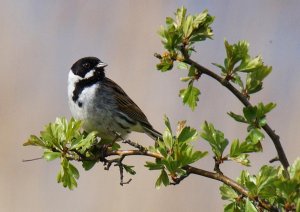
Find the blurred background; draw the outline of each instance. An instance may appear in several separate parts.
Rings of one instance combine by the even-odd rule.
[[[195,112],[183,106],[177,92],[186,85],[178,79],[185,74],[177,70],[163,74],[157,71],[155,66],[158,61],[152,54],[163,52],[157,30],[164,22],[166,16],[172,16],[176,9],[184,4],[192,15],[208,8],[210,14],[217,16],[212,28],[215,34],[214,38],[197,46],[198,53],[192,57],[203,65],[218,71],[211,63],[223,63],[225,52],[223,45],[224,37],[231,43],[244,39],[250,42],[250,49],[253,56],[261,54],[266,64],[273,66],[273,72],[265,81],[263,91],[250,99],[253,103],[274,101],[279,105],[268,116],[269,125],[280,135],[281,141],[290,162],[294,161],[300,152],[298,133],[300,129],[299,71],[300,59],[300,2],[296,0],[240,1],[236,0],[218,1],[191,1],[155,0],[149,1],[127,0],[103,1],[97,0],[50,1],[30,0],[21,1],[13,0],[2,0],[0,10],[0,73],[0,133],[1,137],[0,160],[0,211],[52,211],[187,211],[222,211],[224,203],[219,196],[219,182],[197,176],[191,176],[178,185],[156,190],[154,184],[159,172],[150,172],[143,167],[146,158],[140,157],[126,158],[128,163],[136,166],[137,173],[130,185],[120,186],[118,169],[113,168],[109,171],[103,170],[103,165],[99,164],[87,173],[77,164],[81,174],[77,190],[71,191],[56,183],[56,177],[59,167],[59,161],[52,162],[38,161],[23,163],[22,159],[40,157],[42,149],[21,146],[31,134],[38,134],[45,124],[54,121],[57,116],[70,117],[67,101],[67,75],[72,64],[78,59],[85,56],[96,56],[110,65],[106,69],[107,76],[119,84],[143,110],[152,124],[160,131],[164,131],[163,115],[167,113],[174,126],[178,120],[188,120],[188,124],[198,129],[205,120],[214,123],[229,139],[245,137],[246,124],[241,126],[226,115],[229,110],[240,114],[242,104],[231,94],[210,78],[204,76],[198,83],[202,93],[198,107]],[[252,164],[250,172],[255,174],[260,166],[276,155],[274,147],[267,135],[263,144],[264,152],[251,156]],[[243,167],[237,164],[228,162],[221,167],[224,172],[234,179]],[[211,155],[194,165],[209,170],[213,170],[213,160]],[[153,142],[144,134],[132,134],[131,139],[145,145]],[[202,141],[195,145],[203,150],[209,150],[208,144]]]

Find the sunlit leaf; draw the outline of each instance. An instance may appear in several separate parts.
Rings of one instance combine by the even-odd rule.
[[[197,103],[199,100],[200,90],[192,85],[193,84],[189,84],[187,88],[180,90],[180,96],[182,99],[184,104],[187,104],[193,111],[197,105]]]

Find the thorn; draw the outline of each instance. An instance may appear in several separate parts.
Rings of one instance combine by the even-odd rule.
[[[37,157],[39,158],[27,159],[23,159],[22,162],[29,162],[39,160],[44,158],[42,157]]]
[[[124,182],[120,182],[121,187],[122,186],[126,184],[129,184],[132,180],[132,179],[131,177],[128,181]]]
[[[277,155],[276,157],[275,157],[269,161],[269,163],[273,163],[274,162],[279,161],[279,159]]]

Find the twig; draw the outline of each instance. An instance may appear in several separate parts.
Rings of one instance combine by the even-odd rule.
[[[173,185],[177,185],[186,178],[190,175],[190,173],[186,173],[186,174],[181,176],[178,178],[176,178],[172,177],[173,182],[169,184]]]
[[[107,156],[119,155],[120,156],[133,156],[131,155],[140,156],[147,156],[159,159],[161,159],[164,157],[158,153],[156,153],[148,151],[132,150],[110,150],[112,151],[108,151]]]
[[[23,159],[22,162],[29,162],[39,160],[44,158],[42,157],[37,157],[39,158],[27,159]]]
[[[279,161],[279,159],[277,155],[276,157],[272,158],[269,162],[269,163],[273,163],[274,162]]]
[[[215,156],[213,157],[215,162],[214,169],[214,171],[218,173],[223,174],[221,170],[220,169],[220,164],[223,162],[220,160],[218,160]]]
[[[132,181],[131,177],[128,181],[124,182],[124,164],[122,163],[123,159],[124,161],[125,155],[120,155],[120,157],[115,159],[109,160],[105,160],[104,163],[105,168],[103,169],[108,170],[109,170],[109,169],[114,162],[116,167],[117,166],[119,167],[120,177],[120,185],[122,186],[126,184],[128,184]]]
[[[126,139],[128,140],[124,140],[123,143],[128,144],[131,146],[132,146],[143,152],[147,151],[147,148],[146,148],[139,144],[135,142],[131,142],[133,141]]]
[[[228,89],[246,106],[252,106],[251,104],[246,97],[231,84],[228,80],[224,79],[210,70],[204,67],[196,62],[190,58],[184,46],[183,46],[181,50],[181,52],[185,59],[185,62],[190,65],[195,67],[199,72],[200,73],[205,74],[215,79],[216,80]],[[289,167],[289,163],[286,156],[284,151],[280,142],[279,136],[271,128],[268,124],[267,124],[262,127],[272,140],[277,152],[279,159],[285,170]]]

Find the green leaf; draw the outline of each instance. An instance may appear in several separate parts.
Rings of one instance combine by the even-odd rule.
[[[194,17],[193,23],[194,27],[194,28],[198,28],[200,24],[204,24],[202,23],[206,22],[206,20],[209,15],[208,16],[208,12],[209,11],[205,10],[203,12]]]
[[[178,136],[178,142],[188,142],[196,140],[198,137],[199,136],[197,130],[193,128],[189,127],[184,127],[181,131],[179,135]]]
[[[219,188],[220,190],[220,192],[223,200],[229,200],[234,201],[239,196],[234,189],[231,188],[231,187],[224,184]]]
[[[225,67],[224,67],[221,65],[216,63],[212,63],[213,65],[221,69],[221,70],[224,74],[226,71]]]
[[[188,76],[190,77],[194,77],[198,74],[197,70],[194,66],[190,66]]]
[[[43,158],[47,160],[47,161],[51,161],[57,158],[61,157],[61,152],[55,152],[45,151],[43,155]]]
[[[96,161],[84,161],[83,160],[82,165],[85,170],[86,171],[87,171],[93,168],[96,163]]]
[[[233,118],[235,120],[239,122],[246,123],[247,123],[247,121],[243,116],[236,114],[232,112],[228,112],[230,113],[226,113]]]
[[[174,19],[170,17],[166,17],[166,24],[169,25],[173,25],[174,23]]]
[[[163,170],[165,169],[161,170],[161,173],[159,177],[156,182],[155,186],[158,190],[160,188],[162,184],[165,186],[169,185],[170,184],[168,176],[165,170]]]
[[[192,85],[194,84],[189,84],[187,88],[185,89],[180,90],[180,96],[182,99],[184,104],[186,104],[193,110],[195,109],[199,100],[200,90],[197,88]]]
[[[182,77],[181,76],[180,81],[185,82],[187,82],[193,79],[193,77]]]
[[[162,181],[165,187],[166,186],[170,184],[169,179],[169,178],[166,171],[164,170],[162,170],[161,177],[162,177]]]
[[[298,198],[296,205],[296,212],[300,212],[300,198]]]
[[[159,70],[163,72],[165,72],[171,70],[173,67],[173,60],[172,60],[169,58],[163,58],[160,63],[156,65],[157,70]]]
[[[272,103],[269,103],[265,105],[264,104],[260,102],[257,106],[257,116],[260,120],[260,118],[264,118],[264,116],[277,106],[275,105],[277,104],[270,102]]]
[[[177,67],[178,69],[182,69],[187,70],[189,69],[189,65],[187,63],[183,62],[178,62]]]
[[[82,148],[86,149],[91,147],[92,144],[94,144],[97,134],[97,132],[96,131],[92,131],[94,132],[90,132],[85,138],[77,139],[79,140],[74,140],[71,145],[70,150]]]
[[[259,129],[255,129],[251,131],[250,130],[249,137],[250,138],[252,139],[254,143],[256,143],[262,140],[262,138],[263,140],[265,136],[264,135]]]
[[[271,197],[276,196],[276,188],[274,183],[278,180],[277,176],[278,170],[273,167],[264,165],[260,170],[257,176],[256,177],[257,195],[261,196],[263,198],[267,198]]]
[[[241,148],[243,148],[243,151],[246,152],[257,152],[262,151],[261,141],[265,138],[264,134],[258,129],[254,129],[252,130],[251,130],[246,138],[244,143],[241,144]]]
[[[233,45],[229,44],[227,40],[224,40],[225,49],[226,49],[227,58],[226,58],[224,63],[226,71],[226,73],[230,74],[234,71],[232,70],[238,70],[238,68],[234,69],[235,65],[242,61],[243,60],[247,59],[249,56],[248,57],[248,52],[249,44],[245,41],[239,41],[238,43],[234,44]]]
[[[256,118],[257,109],[256,107],[248,106],[246,107],[244,107],[243,110],[244,116],[246,119],[248,123],[252,123],[255,122]]]
[[[233,160],[241,164],[246,166],[250,166],[250,162],[248,158],[249,156],[248,154],[244,154],[248,151],[245,151],[245,147],[244,149],[243,146],[244,142],[240,144],[239,140],[237,139],[232,142],[229,157],[229,159]]]
[[[261,66],[263,64],[262,60],[263,59],[259,56],[252,59],[248,58],[248,57],[242,61],[242,62],[239,67],[239,72],[245,72],[247,73],[255,71],[256,69],[257,68]]]
[[[205,122],[202,126],[202,130],[201,137],[207,141],[210,145],[215,155],[218,159],[222,159],[222,155],[229,142],[228,141],[224,136],[224,133],[218,130],[216,130],[212,124],[208,124],[205,120]]]
[[[172,136],[172,130],[169,119],[165,114],[164,117],[164,121],[166,128],[167,126],[167,131],[169,131],[169,132]]]
[[[295,179],[294,180],[300,183],[300,158],[297,158],[291,166],[290,165],[289,171],[291,179]]]
[[[163,134],[163,140],[164,142],[162,143],[158,142],[161,144],[165,144],[160,146],[162,147],[162,150],[164,145],[166,145],[167,148],[171,149],[173,145],[174,142],[173,139],[172,131],[171,126],[169,120],[167,116],[164,116],[165,123],[166,129]]]
[[[64,123],[65,124],[65,128],[66,140],[72,140],[72,138],[77,136],[78,132],[80,132],[80,130],[82,123],[80,120],[77,121],[72,117],[69,122],[69,124],[66,119],[60,123]]]
[[[160,170],[164,168],[163,164],[159,163],[148,162],[148,160],[145,165],[145,167],[146,167],[150,170]]]
[[[186,11],[187,11],[185,7],[182,6],[181,8],[177,9],[177,12],[175,13],[176,19],[177,28],[181,27],[184,22],[184,20],[186,16]]]
[[[183,33],[185,38],[191,37],[189,36],[192,34],[193,30],[193,17],[190,15],[189,15],[184,22],[183,27]]]
[[[203,152],[199,151],[196,151],[192,153],[191,158],[191,162],[187,164],[190,164],[195,162],[201,159],[207,155],[208,153],[207,151]]]
[[[240,76],[236,73],[232,74],[232,81],[239,86],[242,90],[243,92],[244,88],[244,84]]]
[[[271,73],[272,69],[272,67],[261,64],[261,66],[254,71],[251,72],[247,74],[246,81],[246,89],[248,94],[256,93],[262,89],[263,79]]]
[[[135,166],[131,166],[123,164],[123,166],[126,171],[127,172],[132,175],[135,175],[136,173],[136,171],[132,168]]]
[[[230,159],[242,164],[242,165],[249,166],[250,162],[248,158],[250,156],[249,155],[245,153],[257,152],[262,151],[261,139],[262,141],[264,137],[264,136],[262,132],[258,129],[254,129],[249,132],[249,133],[245,140],[246,141],[244,141],[240,143],[238,139],[237,139],[232,142],[230,151],[229,158]]]
[[[75,166],[72,165],[66,158],[62,158],[61,167],[61,169],[57,176],[57,181],[58,183],[62,183],[64,187],[68,187],[71,191],[72,190],[77,186],[76,178],[77,180],[79,177],[79,173]]]
[[[245,212],[258,212],[258,211],[253,204],[249,199],[248,197],[246,200],[245,208]]]
[[[71,173],[74,178],[79,179],[79,175],[80,176],[78,171],[76,167],[70,163],[69,164],[69,169]]]
[[[234,157],[231,157],[230,155],[229,159],[230,159],[237,162],[238,163],[239,163],[245,166],[250,166],[250,162],[248,158],[250,156],[247,154],[243,154],[243,153],[238,155]]]
[[[23,146],[30,146],[28,145],[35,146],[46,147],[46,146],[43,140],[34,135],[30,135],[30,137],[27,142],[24,143]]]
[[[255,195],[256,193],[256,188],[257,190],[255,183],[256,179],[255,176],[251,176],[247,170],[243,170],[241,173],[240,178],[238,181],[240,183],[249,190],[250,194]]]
[[[237,207],[236,203],[234,202],[233,202],[229,204],[224,207],[224,212],[239,212],[240,211]]]

